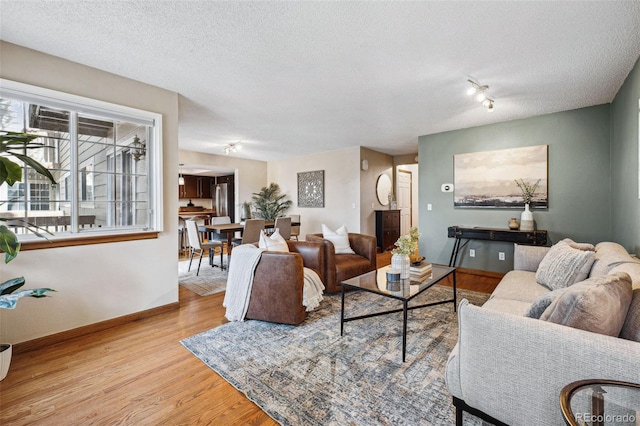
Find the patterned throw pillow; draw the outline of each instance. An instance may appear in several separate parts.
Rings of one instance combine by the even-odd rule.
[[[344,225],[335,231],[333,231],[324,224],[322,225],[323,238],[327,239],[333,243],[335,250],[335,254],[355,254],[355,253],[350,246],[348,236],[348,232],[346,226]]]
[[[536,281],[540,284],[552,290],[567,287],[577,282],[582,281],[588,277],[592,265],[595,259],[595,252],[588,250],[582,250],[574,248],[565,241],[560,241],[549,249],[549,250],[542,260],[536,272]]]

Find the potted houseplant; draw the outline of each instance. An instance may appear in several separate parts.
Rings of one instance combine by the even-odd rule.
[[[6,183],[11,185],[22,180],[23,166],[13,161],[12,158],[20,160],[23,164],[27,165],[49,180],[53,184],[57,183],[51,173],[41,164],[25,153],[32,149],[43,148],[42,144],[33,141],[40,136],[13,132],[4,132],[0,137],[0,185]],[[18,300],[23,297],[45,297],[47,293],[55,290],[47,288],[17,291],[26,283],[24,277],[18,277],[6,281],[0,285],[0,309],[14,309]],[[8,263],[17,257],[20,250],[20,243],[15,233],[4,224],[0,224],[0,250],[4,251],[5,255],[4,262]],[[0,380],[5,378],[9,367],[12,351],[12,345],[3,342],[0,346]],[[38,227],[25,223],[25,227],[37,235],[42,236]],[[0,222],[4,222],[8,218],[0,218]]]
[[[276,218],[282,215],[292,204],[292,200],[286,200],[286,194],[281,194],[280,186],[276,183],[272,183],[267,187],[263,187],[260,192],[254,193],[252,198],[256,217],[264,219],[266,221],[275,221]]]
[[[400,272],[400,278],[403,279],[409,278],[410,274],[410,256],[413,255],[417,246],[417,242],[413,240],[411,235],[401,235],[394,244],[396,248],[392,250],[393,256],[392,254],[391,264],[391,268]]]
[[[244,221],[248,219],[251,219],[251,203],[247,201],[245,201],[241,203],[241,212],[240,217],[242,221]]]
[[[530,209],[532,201],[541,179],[539,179],[533,184],[526,182],[521,178],[520,181],[516,180],[515,181],[522,193],[525,210],[521,214],[520,230],[525,231],[530,231],[534,230],[534,224],[533,215]]]

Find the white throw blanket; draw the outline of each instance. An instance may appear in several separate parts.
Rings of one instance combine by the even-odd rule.
[[[223,306],[227,308],[225,316],[230,321],[244,321],[248,309],[255,269],[259,261],[264,250],[256,247],[251,244],[245,244],[234,248],[230,261],[228,274],[227,285]]]
[[[306,308],[307,313],[318,307],[321,300],[323,300],[323,292],[325,287],[317,273],[311,269],[304,267],[304,275],[303,298],[303,304]]]

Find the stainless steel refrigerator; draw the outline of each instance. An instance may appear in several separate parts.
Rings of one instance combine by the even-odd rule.
[[[216,183],[213,188],[215,192],[215,207],[217,216],[230,216],[228,201],[228,183]]]

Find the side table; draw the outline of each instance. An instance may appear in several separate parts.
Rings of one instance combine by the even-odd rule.
[[[560,394],[560,403],[563,416],[567,426],[577,426],[636,425],[640,418],[640,384],[619,381],[594,379],[577,381],[569,384],[563,388]]]

